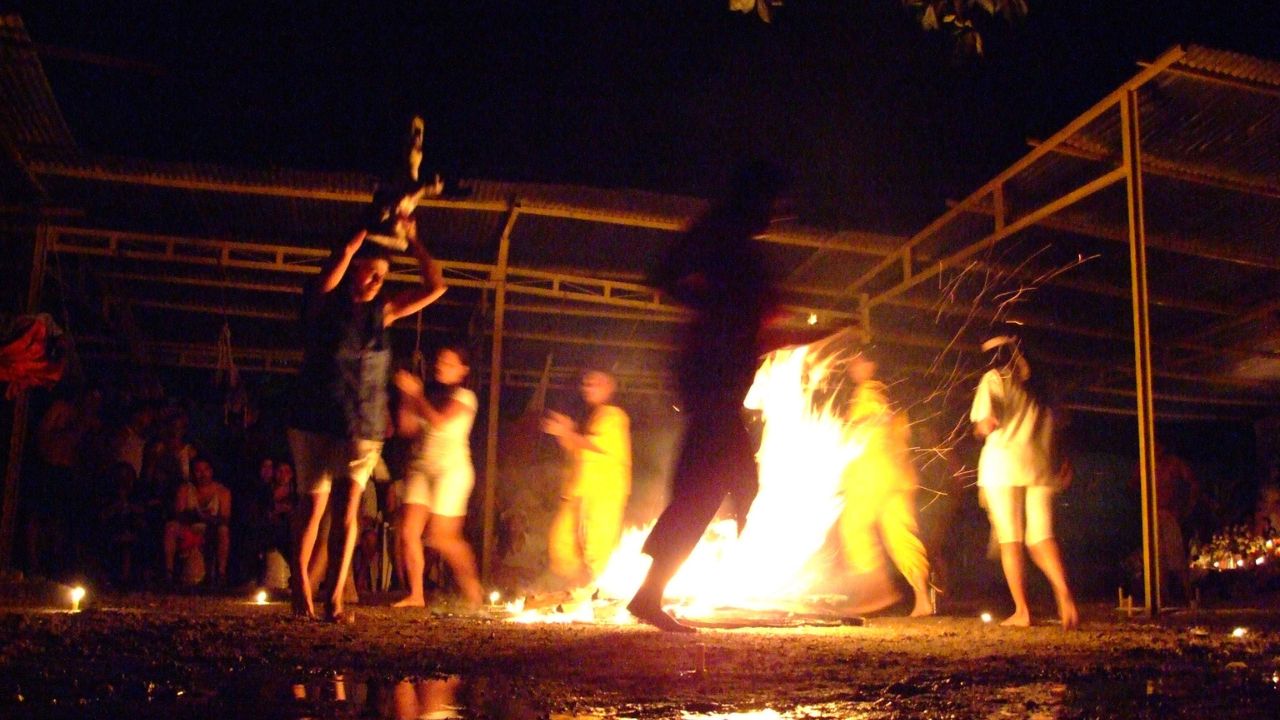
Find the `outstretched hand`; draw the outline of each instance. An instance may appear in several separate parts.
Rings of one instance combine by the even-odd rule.
[[[540,427],[542,431],[555,437],[562,437],[576,431],[576,424],[566,415],[553,411],[548,411],[540,423]]]
[[[394,375],[393,382],[398,389],[406,395],[417,396],[421,396],[423,392],[423,381],[415,375],[405,370],[399,370]]]

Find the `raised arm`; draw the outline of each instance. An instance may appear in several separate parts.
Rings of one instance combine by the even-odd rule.
[[[466,413],[475,413],[474,408],[451,397],[442,409],[437,410],[424,396],[422,382],[411,373],[401,370],[395,374],[394,383],[401,392],[403,401],[411,411],[424,419],[433,427],[441,427]]]
[[[361,229],[354,234],[351,239],[342,245],[335,248],[322,269],[319,279],[318,289],[322,293],[327,293],[333,290],[340,284],[348,269],[352,258],[362,245],[367,234],[367,230]]]
[[[579,432],[573,420],[564,414],[549,410],[540,423],[542,431],[556,438],[559,445],[567,451],[584,450],[603,454],[607,452],[597,445],[590,436]]]
[[[418,261],[421,280],[421,285],[398,293],[388,300],[384,313],[384,323],[387,327],[396,320],[416,313],[442,296],[447,289],[443,276],[443,269],[431,256],[419,240],[415,221],[410,219],[406,221],[408,249]]]

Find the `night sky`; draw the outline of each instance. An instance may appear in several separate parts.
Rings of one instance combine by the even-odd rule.
[[[453,174],[502,180],[570,183],[713,196],[734,162],[748,156],[773,157],[794,169],[802,220],[829,227],[913,232],[1025,152],[1025,139],[1048,136],[1174,43],[1190,42],[1280,59],[1280,3],[1273,1],[1030,0],[1031,14],[1020,23],[983,23],[986,56],[957,62],[948,35],[924,32],[897,0],[788,0],[771,25],[727,10],[727,0],[599,2],[426,2],[313,9],[302,3],[41,2],[7,4],[22,14],[73,132],[83,148],[110,154],[244,166],[378,172],[412,112],[428,115],[429,162]]]

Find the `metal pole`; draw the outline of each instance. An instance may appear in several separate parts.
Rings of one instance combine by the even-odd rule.
[[[1142,175],[1138,90],[1134,88],[1126,91],[1121,107],[1122,139],[1126,182],[1130,253],[1136,392],[1139,450],[1139,470],[1142,510],[1145,606],[1149,616],[1157,616],[1161,609],[1161,588],[1156,470],[1154,444],[1155,438],[1146,253],[1145,216]]]
[[[16,518],[16,511],[29,416],[29,395],[24,391],[16,396],[13,401],[12,422],[7,462],[4,475],[3,496],[0,502],[0,568],[13,568],[12,555]],[[30,313],[38,307],[43,286],[47,251],[53,233],[46,222],[42,221],[37,225],[34,236],[32,266],[24,311]]]
[[[494,284],[495,300],[491,360],[489,379],[489,393],[483,500],[483,529],[481,559],[481,576],[486,580],[490,579],[493,566],[495,512],[495,492],[498,479],[498,466],[497,453],[502,377],[502,356],[505,313],[506,277],[507,273],[511,234],[520,212],[518,206],[513,206],[510,210],[499,241],[498,256],[491,278]]]

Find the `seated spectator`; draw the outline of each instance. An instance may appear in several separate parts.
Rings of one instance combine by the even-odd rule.
[[[274,460],[274,473],[270,479],[266,497],[264,538],[261,547],[261,561],[262,573],[259,579],[263,586],[273,588],[286,588],[289,574],[287,562],[291,549],[290,517],[296,502],[297,492],[294,467],[288,459]]]
[[[353,570],[357,591],[362,592],[372,592],[376,590],[381,573],[381,541],[382,517],[379,510],[378,495],[379,482],[368,482],[362,495],[358,523],[359,527],[356,551],[353,558]]]
[[[288,460],[282,459],[275,462],[275,467],[268,513],[268,521],[272,530],[267,549],[275,549],[285,553],[289,548],[289,520],[295,504],[297,493],[294,467]]]
[[[172,579],[179,548],[184,549],[183,560],[201,568],[201,572],[196,572],[190,567],[184,567],[183,580],[188,584],[198,584],[203,578],[204,554],[210,543],[215,543],[216,563],[212,584],[219,585],[225,582],[230,543],[229,521],[231,509],[231,493],[226,487],[215,481],[212,465],[208,460],[197,456],[191,463],[191,481],[179,486],[174,505],[174,518],[166,524],[164,541],[165,569],[168,577]]]
[[[181,471],[184,480],[191,480],[190,471],[193,466],[193,461],[198,454],[196,447],[188,440],[187,435],[190,424],[190,417],[187,411],[179,406],[173,406],[165,411],[159,425],[157,437],[164,441],[164,451]]]
[[[258,463],[256,477],[244,479],[231,488],[233,495],[237,500],[232,517],[235,540],[232,546],[235,569],[247,580],[246,587],[258,585],[264,570],[264,559],[270,537],[270,513],[272,506],[275,479],[275,461],[269,457],[262,457]]]
[[[114,493],[99,513],[99,524],[101,535],[108,556],[104,558],[109,579],[121,587],[127,585],[134,580],[134,557],[146,527],[144,506],[137,501],[133,494],[136,476],[131,465],[123,461],[115,464],[111,469],[108,477],[114,486]]]
[[[1189,602],[1192,596],[1187,548],[1184,538],[1183,526],[1191,516],[1200,499],[1200,484],[1188,464],[1159,440],[1155,442],[1157,515],[1159,534],[1159,549],[1162,577],[1167,579],[1172,589],[1181,593],[1182,600]]]
[[[166,524],[171,518],[177,491],[183,481],[181,475],[164,451],[164,442],[155,438],[147,443],[143,451],[142,470],[134,485],[134,501],[143,508],[143,528],[141,532],[141,542],[137,545],[134,559],[143,581],[148,582],[154,580],[161,567],[163,554],[161,548]]]

